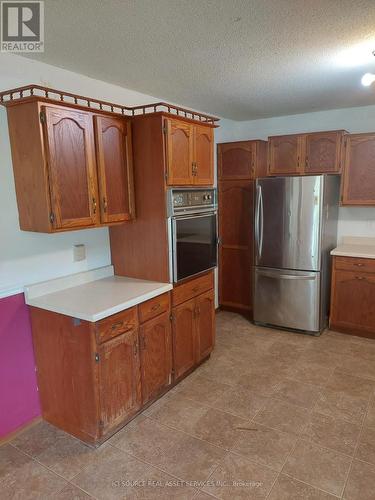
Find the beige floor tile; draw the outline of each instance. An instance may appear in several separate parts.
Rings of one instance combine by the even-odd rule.
[[[267,500],[332,500],[337,499],[337,497],[317,489],[283,474],[280,474]]]
[[[233,454],[229,454],[210,478],[208,484],[202,489],[206,492],[211,493],[221,499],[240,499],[259,500],[265,498],[270,490],[277,475],[277,473],[267,468],[257,465],[241,456]]]
[[[241,363],[236,363],[236,360],[230,357],[226,356],[220,356],[220,359],[210,360],[199,368],[199,374],[217,382],[232,385],[237,385],[241,377]],[[242,368],[246,369],[246,362],[242,362]]]
[[[157,408],[150,416],[161,423],[175,428],[207,441],[212,444],[228,449],[232,446],[238,435],[238,427],[248,426],[248,420],[243,419],[234,415],[218,410],[204,406],[185,398],[181,397],[177,394],[165,404]]]
[[[343,356],[341,363],[338,366],[341,372],[345,373],[366,379],[370,380],[375,381],[375,363],[374,361],[361,358],[354,355]]]
[[[35,458],[41,463],[60,475],[69,480],[75,475],[79,473],[82,468],[89,464],[95,454],[95,450],[87,446],[77,439],[45,422],[41,422],[23,433],[11,443],[22,451],[29,454]]]
[[[288,403],[303,407],[304,408],[312,408],[315,403],[317,399],[319,394],[319,390],[316,386],[307,384],[290,379],[283,379],[271,395],[271,396],[275,398],[280,399]]]
[[[267,401],[266,398],[259,395],[254,395],[252,391],[240,386],[236,386],[230,388],[223,394],[221,398],[217,400],[213,406],[216,408],[246,419],[252,419],[260,409],[262,409]]]
[[[30,460],[21,467],[18,467],[14,473],[7,476],[7,478],[0,483],[0,496],[1,500],[19,499],[20,500],[34,500],[38,499],[43,500],[51,498],[56,493],[62,490],[67,483],[64,479],[58,476],[33,460]]]
[[[328,380],[326,386],[329,389],[344,393],[352,397],[356,397],[364,399],[368,399],[374,392],[375,388],[375,382],[370,380],[366,380],[366,379],[340,372],[340,369],[336,369],[332,375]]]
[[[280,432],[254,423],[249,426],[251,430],[245,431],[241,431],[241,435],[233,447],[232,451],[240,454],[262,465],[269,466],[276,470],[280,471],[288,455],[292,450],[297,440],[296,436]]]
[[[324,386],[329,378],[332,374],[335,366],[325,366],[321,364],[317,363],[302,361],[304,362],[299,361],[290,369],[289,374],[289,378],[305,383],[320,386]]]
[[[360,432],[360,426],[343,420],[334,418],[330,416],[314,412],[303,433],[304,438],[308,439],[317,444],[345,454],[350,455],[354,454],[356,444],[358,440]]]
[[[361,424],[364,418],[368,404],[368,399],[361,399],[357,397],[354,398],[341,391],[336,391],[331,389],[323,388],[320,392],[317,402],[314,408],[317,412],[335,417],[336,418],[347,420],[356,424]]]
[[[300,434],[304,428],[310,416],[310,410],[290,404],[286,402],[275,399],[269,399],[263,409],[254,417],[254,421],[262,425],[285,432],[295,434]]]
[[[361,435],[359,440],[359,444],[356,453],[356,458],[375,465],[375,427],[364,427],[362,430]]]
[[[10,477],[19,475],[18,471],[22,471],[22,468],[26,465],[31,462],[31,458],[25,455],[15,448],[9,444],[5,444],[0,447],[0,485],[3,481],[7,481]]]
[[[351,462],[351,458],[330,450],[321,447],[309,442],[300,440],[284,466],[283,472],[310,485],[341,497],[342,492]]]
[[[93,497],[89,495],[79,488],[69,483],[62,489],[62,490],[53,496],[53,500],[89,500],[93,498]]]
[[[342,365],[342,355],[336,352],[327,351],[323,349],[318,344],[310,346],[303,352],[298,360],[298,363],[312,363],[326,367],[334,367]],[[319,342],[320,337],[318,337],[316,342]]]
[[[269,372],[267,373],[263,370],[251,370],[247,373],[242,373],[242,374],[238,381],[238,384],[250,391],[255,395],[264,397],[269,395],[273,392],[280,382],[280,378],[277,374]]]
[[[221,449],[206,442],[183,433],[166,427],[150,418],[139,417],[110,439],[110,444],[140,459],[150,463],[162,469],[167,472],[187,481],[202,481],[208,477],[226,454],[225,450]]]
[[[365,425],[372,426],[374,426],[375,428],[375,397],[374,397],[372,398],[371,398],[367,413],[365,421]]]
[[[366,463],[355,460],[352,465],[347,483],[345,489],[343,497],[346,500],[374,500],[375,496],[375,467]]]
[[[152,499],[171,499],[180,498],[184,500],[191,500],[197,491],[167,474],[162,472],[111,446],[106,446],[97,455],[97,460],[88,467],[72,480],[73,483],[97,498],[106,500],[117,499],[131,499],[135,498]]]
[[[197,497],[196,495],[193,500],[212,500],[215,498],[219,498],[207,493],[200,491],[197,493]]]
[[[217,401],[221,399],[226,391],[232,387],[232,386],[212,380],[200,375],[193,377],[188,377],[176,386],[176,393],[183,397],[196,401],[199,403],[210,406],[214,406]]]

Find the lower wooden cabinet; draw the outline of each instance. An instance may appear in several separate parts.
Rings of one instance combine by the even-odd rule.
[[[170,313],[167,312],[141,325],[139,334],[140,344],[141,371],[142,401],[144,404],[159,395],[172,381],[172,357],[171,338]]]
[[[211,290],[201,295],[196,298],[196,358],[197,362],[200,362],[210,354],[214,347],[215,339],[215,314],[214,295],[214,291]]]
[[[334,330],[346,333],[368,337],[375,338],[375,260],[343,257],[335,257],[333,268],[331,301],[330,328]]]
[[[210,354],[214,344],[214,303],[213,278],[212,274],[200,277],[174,289],[175,300],[185,300],[171,310],[170,292],[94,323],[33,307],[30,308],[32,324],[34,350],[36,359],[38,384],[43,418],[52,424],[88,443],[95,444],[102,442],[133,418],[141,409],[165,392],[175,382]],[[173,336],[171,326],[173,316]]]
[[[213,283],[213,277],[212,272],[208,274],[191,280],[179,286],[173,290],[173,301],[174,303],[184,297],[188,299],[172,308],[173,365],[175,381],[180,378],[209,355],[214,347],[215,337],[215,309]],[[208,289],[203,294],[204,283]]]
[[[132,415],[140,408],[142,403],[141,392],[141,382],[140,361],[137,330],[131,330],[113,339],[103,343],[98,350],[99,383],[100,415],[101,413],[100,424],[101,429],[104,434],[116,427]]]

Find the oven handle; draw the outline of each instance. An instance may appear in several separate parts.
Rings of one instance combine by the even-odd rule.
[[[196,218],[200,218],[213,216],[217,216],[217,211],[210,211],[212,212],[199,213],[188,215],[181,216],[179,215],[175,215],[171,218],[174,220],[182,220]]]

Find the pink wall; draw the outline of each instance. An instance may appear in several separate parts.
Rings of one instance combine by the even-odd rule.
[[[23,293],[0,299],[0,438],[21,426],[40,414],[40,408],[37,388],[30,322],[28,309],[24,301]]]

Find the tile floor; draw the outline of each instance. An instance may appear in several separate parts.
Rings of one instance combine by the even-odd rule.
[[[231,313],[219,313],[217,317],[217,344],[211,359],[97,450],[92,450],[77,440],[45,423],[39,423],[0,448],[0,499],[7,499],[153,499],[211,499],[326,500],[340,498],[347,500],[375,500],[375,341],[347,336],[328,331],[318,338],[255,327],[239,316]]]

